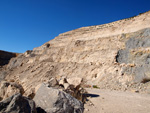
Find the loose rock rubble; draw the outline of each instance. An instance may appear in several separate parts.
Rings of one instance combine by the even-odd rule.
[[[25,95],[28,97],[21,96],[24,95],[24,91],[23,87],[19,84],[18,84],[13,81],[12,82],[2,81],[0,85],[0,95],[1,99],[0,106],[0,112],[4,112],[15,113],[19,112],[24,113],[83,113],[84,109],[84,105],[83,104],[85,97],[83,99],[83,92],[81,92],[81,79],[79,78],[72,79],[76,81],[79,80],[76,84],[77,85],[73,85],[74,82],[70,82],[70,85],[65,78],[64,78],[58,82],[55,78],[51,78],[47,83],[43,83],[35,88],[36,89],[31,89],[29,95]],[[68,84],[68,87],[65,88],[65,84]],[[63,81],[65,82],[60,82]]]
[[[24,91],[23,87],[19,84],[14,82],[2,81],[0,83],[0,101],[5,99],[17,93],[23,94],[24,92]]]

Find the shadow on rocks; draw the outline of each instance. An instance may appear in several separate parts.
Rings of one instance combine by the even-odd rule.
[[[84,94],[84,96],[93,98],[100,97],[100,95],[94,94]]]
[[[36,108],[37,112],[38,113],[46,113],[46,111],[40,107],[38,107]]]

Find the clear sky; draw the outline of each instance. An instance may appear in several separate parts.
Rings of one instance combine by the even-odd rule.
[[[104,24],[107,23],[126,18],[137,15],[140,13],[150,10],[150,0],[0,0],[0,50],[4,50],[14,52],[24,52],[27,50],[31,50],[36,47],[40,46],[46,42],[52,39],[61,33],[82,27],[87,26]]]

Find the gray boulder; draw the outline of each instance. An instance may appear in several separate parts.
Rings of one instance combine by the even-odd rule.
[[[1,102],[0,103],[0,113],[37,113],[36,110],[34,101],[28,98],[24,97],[20,94],[16,94],[12,96]]]
[[[71,96],[71,95],[57,89],[51,88],[53,87],[48,87],[44,84],[41,84],[40,88],[37,91],[35,96],[33,100],[34,100],[37,106],[43,109],[48,113],[83,113],[84,108],[83,103],[78,100],[75,98]]]

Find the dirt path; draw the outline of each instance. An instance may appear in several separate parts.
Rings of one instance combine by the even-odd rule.
[[[91,103],[89,101],[86,105],[85,103],[85,113],[150,113],[150,94],[141,94],[129,92],[113,91],[108,90],[94,89],[87,89],[87,91],[91,94],[91,98],[90,96],[89,99],[91,102]],[[92,102],[94,105],[91,104]]]

